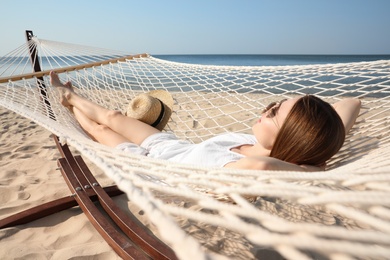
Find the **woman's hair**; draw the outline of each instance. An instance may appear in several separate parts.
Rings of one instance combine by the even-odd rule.
[[[289,113],[278,134],[270,154],[270,156],[284,161],[300,165],[309,165],[318,166],[322,165],[335,154],[339,151],[343,144],[345,139],[345,129],[342,121],[340,117],[333,107],[328,103],[312,95],[307,95],[297,100]]]

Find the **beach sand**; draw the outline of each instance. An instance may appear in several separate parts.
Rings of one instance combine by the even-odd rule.
[[[1,123],[0,148],[0,219],[21,211],[71,194],[60,172],[57,168],[57,160],[60,156],[50,132],[27,119],[0,106]],[[0,230],[0,259],[68,259],[76,257],[78,259],[121,259],[117,255],[94,228],[78,206],[29,223]],[[102,185],[113,184],[99,171],[95,176]],[[120,205],[128,203],[124,194],[113,199]]]

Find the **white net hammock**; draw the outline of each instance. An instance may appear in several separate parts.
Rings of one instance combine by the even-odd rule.
[[[39,39],[35,38],[0,59],[0,105],[29,118],[58,136],[103,170],[127,194],[129,199],[144,211],[161,239],[170,246],[180,259],[249,259],[274,256],[290,259],[387,259],[390,255],[390,138],[388,133],[390,120],[390,60],[325,65],[245,67],[192,65],[165,61],[146,55],[123,58],[123,53]],[[124,111],[130,100],[139,93],[157,89],[165,89],[173,94],[175,102],[173,114],[166,130],[172,131],[181,138],[198,142],[219,133],[232,131],[250,134],[254,119],[258,118],[261,110],[271,101],[303,94],[314,94],[331,103],[349,95],[363,100],[361,112],[341,151],[329,161],[327,171],[314,173],[277,171],[250,171],[199,167],[194,165],[176,164],[122,152],[93,142],[83,131],[70,112],[59,104],[57,92],[50,86],[47,71],[57,69],[62,80],[71,80],[77,88],[76,92],[105,107]],[[43,73],[32,75],[28,48],[36,48]],[[38,83],[46,85],[47,99],[39,94]],[[93,67],[85,67],[85,63],[95,63]],[[70,71],[63,69],[70,66]],[[114,59],[110,62],[99,62]]]

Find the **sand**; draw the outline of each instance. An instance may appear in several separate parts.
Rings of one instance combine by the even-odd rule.
[[[71,194],[57,167],[56,160],[60,157],[50,132],[27,119],[8,110],[0,107],[1,122],[0,149],[0,219],[21,211],[64,196]],[[75,207],[26,224],[0,230],[0,259],[121,259],[102,238],[78,207]],[[101,183],[108,185],[111,181],[99,172],[96,176]],[[126,202],[126,197],[122,195],[114,199],[120,204]]]

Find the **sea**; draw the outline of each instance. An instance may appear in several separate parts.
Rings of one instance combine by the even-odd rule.
[[[193,64],[208,65],[235,66],[281,66],[304,65],[326,64],[345,63],[369,61],[390,60],[390,55],[151,55],[154,57],[165,60],[176,62]],[[367,80],[367,79],[355,77],[347,78],[340,78],[336,84],[327,83],[321,86],[330,89],[326,91],[314,88],[306,89],[304,92],[308,94],[315,94],[320,93],[323,95],[343,95],[336,89],[338,84],[351,84],[347,88],[351,90],[347,95],[352,96],[361,96],[381,98],[386,97],[390,95],[390,83],[388,79],[389,74],[375,80],[375,85],[364,87],[358,87],[362,90],[356,90],[355,83],[360,80]],[[286,83],[277,87],[266,90],[276,94],[288,91],[293,90],[300,86],[309,86],[314,83],[310,81],[306,81],[302,79],[297,85]],[[336,80],[331,76],[323,76],[322,80]],[[238,85],[239,91],[248,91],[243,86]],[[260,93],[262,86],[259,86]],[[316,79],[321,81],[320,77]],[[235,88],[231,86],[229,88]]]
[[[383,60],[390,60],[390,54],[386,55],[151,55],[154,57],[170,61],[185,63],[206,65],[239,66],[275,66],[298,65],[323,64],[342,63]]]
[[[206,65],[237,66],[275,66],[298,65],[324,64],[345,63],[367,61],[390,60],[390,54],[384,55],[256,55],[214,55],[210,54],[206,55],[152,55],[153,57],[169,61],[184,63]],[[3,74],[3,71],[11,72],[16,75],[15,71],[21,68],[27,70],[19,73],[30,73],[31,69],[19,65],[21,64],[30,64],[30,61],[28,57],[16,58],[0,57],[0,77],[7,76],[7,74]],[[41,66],[43,70],[49,69],[52,67],[77,65],[70,62],[72,62],[70,58],[59,56],[51,56],[48,58],[42,57]],[[73,59],[76,61],[90,60],[94,61],[95,56],[80,56],[80,59]],[[64,63],[64,59],[66,61],[70,63]],[[108,60],[113,57],[107,57]]]
[[[184,63],[206,65],[237,66],[280,66],[325,64],[346,63],[367,61],[390,60],[390,55],[152,55],[153,57],[169,61]],[[381,73],[369,86],[365,87],[358,86],[359,91],[353,91],[348,93],[349,95],[377,97],[384,97],[390,95],[390,86],[389,75]],[[368,80],[364,78],[350,77],[338,79],[336,83],[325,83],[321,86],[328,89],[325,94],[323,89],[310,88],[308,94],[316,94],[320,92],[323,95],[337,95],[342,94],[333,89],[337,89],[337,84],[346,84],[346,87],[352,90],[356,87],[355,82]],[[277,79],[269,83],[270,88],[266,91],[277,94],[280,92],[293,90],[300,87],[313,85],[312,81],[302,79],[294,84],[286,82],[282,87]],[[229,86],[229,90],[233,90],[241,92],[248,91],[243,84],[237,84],[231,87],[231,82],[221,82],[222,90]],[[331,75],[326,76],[324,75],[320,78],[315,79],[321,81],[336,80]],[[2,66],[2,61],[0,57],[0,78],[8,75],[2,74],[1,68],[8,68],[8,71],[14,71],[7,66]],[[48,69],[49,62],[43,59],[42,65],[42,69]],[[205,87],[200,85],[198,86],[192,86],[190,90],[201,90]],[[260,92],[263,91],[263,87],[260,83],[256,91]],[[55,58],[57,62],[61,63],[61,58]],[[27,59],[27,63],[29,63],[28,57],[22,59]],[[273,84],[277,84],[277,87],[273,87]]]

